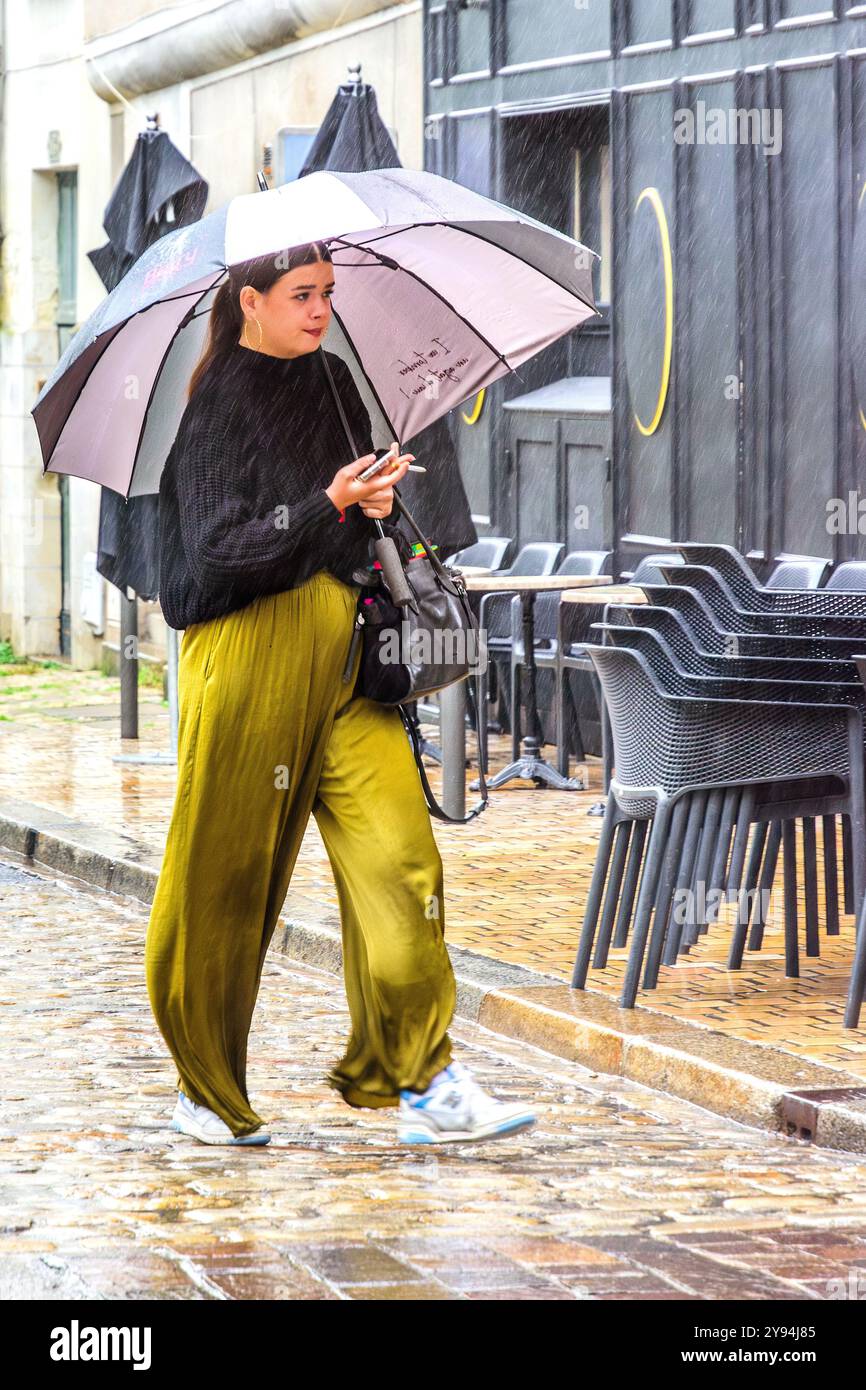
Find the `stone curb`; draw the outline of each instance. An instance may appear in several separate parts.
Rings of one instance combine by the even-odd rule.
[[[726,1118],[770,1131],[798,1133],[789,1116],[802,1112],[801,1095],[808,1095],[809,1137],[821,1146],[866,1153],[866,1087],[858,1076],[805,1060],[760,1043],[742,1041],[701,1025],[682,1022],[643,1006],[625,1011],[601,993],[571,990],[561,979],[449,945],[457,986],[456,1016],[601,1073],[615,1075],[687,1101]],[[88,824],[26,802],[0,800],[0,846],[25,860],[83,881],[99,889],[151,903],[158,875],[158,860],[126,836],[102,832]],[[273,938],[272,949],[289,959],[336,973],[343,972],[339,917],[300,890],[290,890]]]

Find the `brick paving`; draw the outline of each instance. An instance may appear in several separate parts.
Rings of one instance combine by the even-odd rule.
[[[0,984],[0,1298],[50,1299],[703,1300],[823,1300],[862,1276],[866,1293],[866,1159],[747,1129],[623,1080],[595,1074],[467,1023],[452,1028],[455,1051],[496,1095],[532,1100],[540,1119],[532,1131],[486,1144],[419,1150],[397,1145],[394,1111],[358,1111],[346,1106],[322,1081],[348,1033],[348,1014],[339,977],[271,956],[266,963],[250,1041],[249,1093],[275,1135],[268,1147],[237,1150],[203,1146],[169,1129],[175,1071],[150,1014],[142,968],[146,907],[24,866],[0,861],[0,910],[7,931]]]
[[[523,965],[569,982],[599,833],[599,820],[585,814],[600,792],[600,765],[589,759],[590,791],[557,792],[516,782],[492,793],[488,811],[464,828],[432,822],[445,866],[447,940],[497,960]],[[27,676],[0,671],[0,796],[21,798],[124,834],[136,856],[159,865],[174,791],[175,767],[116,763],[111,758],[121,752],[165,752],[168,741],[167,709],[157,688],[141,687],[139,741],[119,739],[118,682],[95,671],[45,670]],[[801,979],[785,979],[780,893],[774,897],[762,951],[747,953],[740,973],[726,970],[729,929],[721,922],[675,967],[663,967],[658,990],[638,998],[655,1011],[774,1047],[866,1078],[866,1026],[855,1032],[841,1027],[853,944],[854,919],[843,915],[838,937],[821,936],[819,959],[801,955]],[[339,910],[330,867],[316,824],[311,818],[292,885],[310,891],[327,909]],[[607,970],[591,970],[588,987],[615,999],[619,994],[626,952],[613,949]],[[510,738],[491,737],[491,771],[510,762]],[[441,769],[428,759],[428,773],[435,792],[441,787]]]

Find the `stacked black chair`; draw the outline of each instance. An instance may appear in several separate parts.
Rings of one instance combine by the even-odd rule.
[[[778,562],[766,585],[761,585],[745,558],[731,546],[711,543],[678,543],[677,548],[686,563],[711,567],[723,578],[738,599],[756,599],[756,604],[743,603],[745,607],[772,604],[772,599],[767,597],[780,590],[817,591],[829,563],[828,559],[808,557],[787,557]]]
[[[679,613],[691,628],[702,651],[727,655],[758,655],[777,656],[785,654],[806,658],[819,657],[849,659],[856,646],[856,637],[830,636],[823,632],[799,636],[791,633],[781,634],[761,630],[733,631],[725,627],[703,594],[692,588],[663,584],[640,586],[649,603],[665,607]],[[738,621],[733,609],[725,615],[731,621]]]
[[[831,702],[848,704],[864,709],[855,663],[793,662],[788,664],[802,673],[796,679],[791,668],[778,677],[781,661],[766,661],[754,658],[721,659],[727,663],[728,698],[736,698],[739,686],[747,699],[752,694],[748,682],[760,681],[760,698],[814,702],[822,703],[827,697]],[[696,661],[686,654],[689,670],[680,665],[672,650],[658,630],[627,633],[607,625],[614,645],[630,645],[644,652],[654,670],[666,668],[667,681],[681,693],[700,694],[717,672],[695,673]],[[817,893],[810,890],[816,881],[815,820],[804,817],[804,868],[806,883],[806,926],[808,954],[819,955]],[[786,874],[793,876],[796,871],[792,846],[786,858]],[[835,898],[835,878],[828,877],[826,886],[829,899]],[[837,683],[834,668],[843,667],[842,679]],[[859,847],[866,864],[866,841]],[[835,849],[835,826],[832,822],[832,844]],[[795,891],[795,879],[791,878],[791,888]]]
[[[622,571],[620,578],[620,582],[639,586],[645,583],[661,583],[661,567],[665,565],[680,564],[685,562],[679,554],[666,552],[644,556],[639,563],[636,571]]]
[[[786,621],[787,633],[765,632],[766,622],[759,618],[756,623],[751,616],[738,616],[730,603],[730,596],[719,593],[717,582],[701,571],[696,578],[706,593],[709,587],[715,609],[722,605],[722,618],[711,606],[704,594],[692,588],[681,588],[676,584],[644,587],[644,594],[651,604],[675,611],[691,629],[697,649],[704,654],[722,654],[729,660],[732,656],[777,658],[784,656],[805,660],[825,659],[833,663],[828,669],[828,679],[837,679],[839,670],[838,661],[849,661],[862,644],[860,623],[844,623],[849,636],[827,635],[833,625],[823,620],[810,622],[810,635],[793,635],[790,622]],[[851,855],[851,833],[847,820],[843,820],[845,911],[854,912]],[[828,819],[823,822],[825,875],[829,881],[835,871],[836,836],[835,825]],[[811,872],[813,827],[804,821],[804,848],[807,872]],[[775,826],[768,831],[767,854],[770,858],[777,851],[781,826]],[[835,895],[830,894],[827,927],[828,935],[839,931],[835,918]],[[758,917],[750,939],[750,947],[760,946],[763,925]],[[736,628],[749,623],[763,630],[745,632]]]
[[[609,706],[616,763],[573,976],[572,987],[583,988],[594,946],[596,966],[605,965],[615,919],[619,945],[630,931],[631,945],[620,1005],[633,1008],[653,917],[654,921],[644,984],[654,988],[662,959],[675,960],[686,925],[694,940],[718,894],[740,891],[749,827],[754,823],[781,821],[788,847],[792,822],[797,815],[849,815],[861,834],[864,826],[863,724],[860,704],[833,703],[832,688],[793,686],[780,700],[782,682],[729,681],[708,677],[684,681],[660,649],[651,664],[642,651],[618,646],[588,646]],[[797,940],[789,925],[797,919],[790,897],[795,888],[790,869],[786,877],[787,916],[786,973],[797,973]],[[684,890],[690,910],[678,918],[673,910],[675,890]],[[635,823],[645,822],[630,864],[626,860]],[[737,924],[742,935],[743,914],[738,903]],[[818,700],[806,700],[803,695],[821,690]],[[633,908],[638,876],[641,888]]]
[[[742,557],[727,546],[697,546],[689,544],[679,547],[686,562],[674,571],[670,566],[660,566],[664,581],[695,588],[706,597],[713,611],[718,612],[716,604],[727,605],[744,617],[776,616],[817,617],[828,619],[859,618],[866,616],[866,593],[857,589],[770,589],[758,585]],[[767,630],[794,630],[783,626],[777,629],[750,626],[744,631]],[[698,551],[705,557],[698,559]]]
[[[743,560],[728,548],[683,546],[683,554],[720,563],[661,568],[666,585],[644,587],[650,605],[609,611],[609,622],[598,627],[607,644],[586,649],[601,679],[613,723],[616,765],[573,978],[574,988],[584,987],[590,956],[603,967],[610,944],[631,946],[621,1004],[632,1008],[649,938],[645,986],[654,987],[662,959],[671,964],[713,922],[721,898],[739,903],[728,965],[741,964],[749,919],[740,909],[740,900],[763,899],[772,886],[780,844],[784,846],[786,973],[798,973],[795,823],[803,820],[807,954],[817,954],[819,927],[814,825],[820,815],[825,833],[825,879],[828,931],[838,932],[835,815],[844,817],[846,908],[866,912],[866,810],[864,806],[864,698],[855,657],[866,641],[865,595],[841,591],[768,591],[757,583]],[[844,1025],[856,1028],[866,981],[866,934],[860,933]],[[702,886],[717,899],[684,924],[673,909],[674,890],[693,895]],[[749,945],[759,946],[764,924],[759,909]],[[747,861],[750,827],[755,831]]]
[[[835,646],[839,655],[851,657],[852,651],[862,646],[866,611],[866,593],[859,591],[770,591],[757,586],[744,560],[731,547],[686,545],[679,547],[684,554],[714,560],[713,565],[689,564],[663,572],[671,585],[692,587],[705,601],[715,619],[731,634],[772,635],[801,638]],[[850,824],[846,819],[843,823],[845,902],[847,912],[858,910],[852,899],[852,855],[856,852],[852,845]],[[803,824],[805,870],[811,877],[815,827],[806,819]],[[824,822],[825,845],[835,838],[835,828]],[[743,638],[738,636],[736,650],[741,650]]]
[[[593,664],[585,650],[584,643],[593,623],[601,617],[605,604],[576,607],[560,603],[556,610],[557,616],[555,679],[555,721],[557,752],[557,770],[568,777],[571,752],[581,761],[585,755],[580,733],[578,713],[570,683],[569,672],[576,671],[589,676],[595,684],[602,735],[602,750],[604,762],[603,783],[606,792],[610,778],[606,732],[607,724],[604,702]],[[684,564],[683,557],[673,552],[645,555],[634,572],[624,572],[620,581],[639,586],[664,584],[660,566],[675,566]]]

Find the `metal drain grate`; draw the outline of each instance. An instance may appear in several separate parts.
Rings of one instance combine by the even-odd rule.
[[[787,1092],[781,1099],[780,1112],[783,1130],[789,1135],[814,1142],[817,1138],[821,1107],[828,1104],[840,1104],[856,1109],[866,1109],[866,1087],[838,1087]]]

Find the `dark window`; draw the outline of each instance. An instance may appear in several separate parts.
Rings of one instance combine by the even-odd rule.
[[[506,147],[506,189],[504,201],[577,239],[600,255],[602,262],[595,267],[595,295],[600,302],[610,303],[612,240],[609,114],[606,106],[508,119],[505,123]]]

